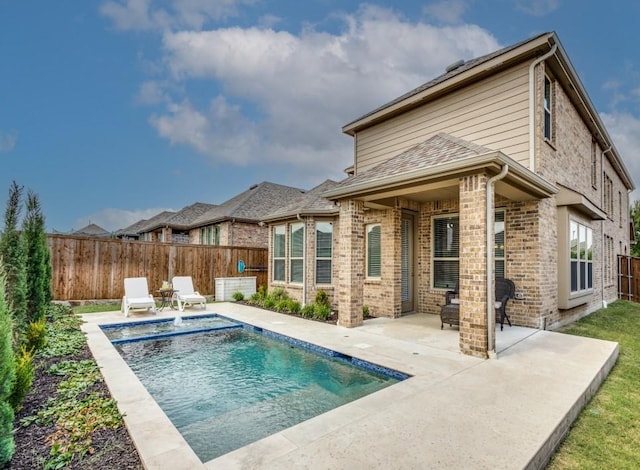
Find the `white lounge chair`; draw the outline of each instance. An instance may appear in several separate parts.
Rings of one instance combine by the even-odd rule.
[[[135,308],[142,308],[151,309],[154,314],[156,313],[156,306],[154,298],[149,292],[147,281],[146,277],[139,277],[135,278],[124,278],[124,286],[125,294],[123,297],[121,310],[123,311],[125,316],[128,317],[130,309]]]
[[[172,278],[172,286],[175,291],[173,295],[178,304],[178,309],[182,312],[187,305],[192,305],[190,306],[200,304],[204,310],[206,307],[206,298],[194,289],[192,278],[191,276],[177,276]]]

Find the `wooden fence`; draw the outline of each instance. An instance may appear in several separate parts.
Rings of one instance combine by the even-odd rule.
[[[640,258],[628,256],[618,255],[618,298],[636,302],[640,302]]]
[[[52,270],[52,287],[54,300],[78,300],[121,299],[124,293],[124,279],[128,277],[146,277],[153,295],[161,285],[163,280],[170,280],[174,276],[188,275],[193,277],[194,286],[202,295],[215,295],[215,278],[256,276],[256,286],[267,285],[267,273],[268,253],[266,248],[212,246],[183,244],[171,244],[61,235],[48,235],[48,244],[51,250]],[[239,273],[238,263],[241,259],[246,267],[243,273]]]

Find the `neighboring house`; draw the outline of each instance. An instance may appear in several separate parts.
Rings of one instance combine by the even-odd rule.
[[[196,220],[203,214],[217,206],[213,204],[197,202],[183,208],[177,212],[164,212],[149,220],[139,229],[140,239],[148,241],[158,241],[166,243],[190,243],[189,233],[192,223]]]
[[[339,184],[334,181],[328,180],[303,194],[299,194],[295,201],[262,219],[269,224],[269,252],[271,256],[269,268],[270,287],[283,287],[289,295],[305,304],[314,302],[317,290],[325,290],[334,305],[336,299],[334,295],[338,277],[338,264],[334,261],[338,240],[335,235],[339,228],[338,219],[339,209],[336,204],[322,197],[322,193],[334,188]]]
[[[190,224],[190,242],[197,244],[256,247],[268,247],[268,228],[261,220],[267,215],[289,204],[305,192],[300,189],[268,182],[263,182],[252,186],[247,190],[204,213]]]
[[[544,329],[557,327],[583,316],[616,299],[616,255],[630,253],[628,192],[635,188],[631,177],[555,33],[546,33],[488,55],[450,66],[445,74],[344,126],[343,131],[354,138],[354,174],[322,195],[339,205],[339,230],[334,230],[333,287],[336,291],[340,325],[351,327],[362,325],[364,305],[376,316],[396,317],[409,312],[438,314],[446,291],[460,283],[460,349],[464,353],[481,357],[491,356],[495,350],[493,278],[502,276],[514,280],[518,297],[507,304],[512,324]],[[277,285],[282,275],[278,254],[272,250],[271,285]],[[283,277],[290,284],[295,265],[290,253]],[[307,277],[316,254],[307,248]],[[290,216],[284,231],[291,240],[292,220]],[[283,241],[275,235],[274,244],[281,246]],[[314,231],[305,218],[307,233]]]
[[[118,229],[114,234],[117,238],[125,240],[140,240],[140,230],[144,228],[147,223],[147,219],[142,219],[127,227],[122,229]]]
[[[92,223],[82,228],[77,230],[72,233],[73,235],[95,237],[107,238],[111,237],[111,233],[99,226]]]
[[[146,221],[139,229],[138,233],[139,235],[139,240],[157,242],[168,242],[171,240],[170,231],[167,224],[171,217],[172,217],[177,213],[172,211],[164,211],[146,220]]]

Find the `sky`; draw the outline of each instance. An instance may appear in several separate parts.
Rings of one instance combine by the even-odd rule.
[[[39,195],[48,231],[67,233],[93,223],[111,232],[166,210],[178,210],[196,202],[219,204],[263,180],[308,189],[327,179],[342,180],[353,161],[353,139],[340,131],[343,125],[443,73],[446,66],[460,59],[470,59],[550,30],[556,32],[635,181],[640,186],[640,27],[640,2],[629,0],[602,2],[578,0],[441,0],[432,1],[270,0],[39,0],[0,0],[0,208],[3,214],[12,180]],[[640,198],[635,190],[630,199]]]

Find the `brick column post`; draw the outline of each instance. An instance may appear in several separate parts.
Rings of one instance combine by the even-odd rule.
[[[487,265],[486,260],[486,191],[488,176],[483,173],[460,178],[460,207],[459,226],[460,246],[459,252],[460,330],[459,341],[461,353],[477,357],[487,358],[488,349],[486,303],[487,299],[486,288]]]
[[[355,327],[363,324],[363,315],[362,311],[363,301],[364,275],[365,255],[363,202],[354,200],[342,200],[340,205],[339,253],[338,260],[340,266],[338,284],[338,324],[347,327]]]

